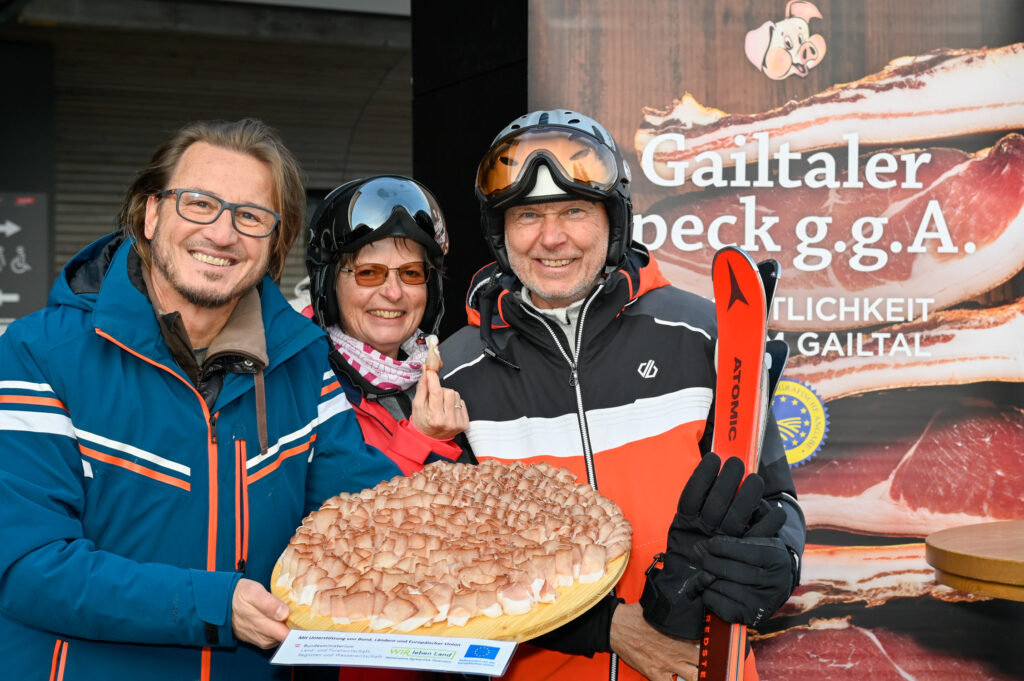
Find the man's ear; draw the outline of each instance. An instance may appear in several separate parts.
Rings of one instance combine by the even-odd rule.
[[[145,215],[144,234],[148,240],[152,240],[155,232],[159,204],[159,200],[151,194],[147,199]]]

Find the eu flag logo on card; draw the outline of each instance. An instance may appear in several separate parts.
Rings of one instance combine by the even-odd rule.
[[[499,649],[497,647],[476,644],[468,646],[465,655],[466,658],[491,659],[496,659]]]

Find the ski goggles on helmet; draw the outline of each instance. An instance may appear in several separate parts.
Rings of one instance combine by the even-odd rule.
[[[563,182],[588,194],[606,193],[615,186],[620,174],[616,153],[597,139],[583,132],[566,127],[548,126],[536,126],[515,132],[494,144],[479,164],[476,183],[478,192],[488,201],[521,189],[524,183],[530,181],[535,159],[542,156]]]
[[[376,230],[392,226],[395,215],[403,211],[437,244],[443,255],[448,252],[448,240],[443,217],[435,198],[410,180],[396,177],[379,177],[366,182],[353,194],[348,207],[348,221],[351,231],[347,241],[351,243],[361,243]]]

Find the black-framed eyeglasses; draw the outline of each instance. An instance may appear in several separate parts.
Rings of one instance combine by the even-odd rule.
[[[210,224],[217,220],[223,211],[229,210],[232,217],[232,224],[235,230],[244,235],[257,238],[264,238],[270,235],[280,222],[281,217],[279,213],[257,205],[228,202],[212,194],[196,190],[179,188],[162,190],[154,195],[158,200],[172,195],[176,196],[176,209],[178,214],[186,220],[199,224]]]
[[[375,263],[356,264],[353,268],[338,267],[338,271],[353,274],[356,282],[359,286],[369,287],[384,284],[390,271],[396,271],[400,280],[404,283],[410,285],[422,285],[426,283],[429,269],[427,263],[422,261],[414,261],[390,268],[383,264]]]

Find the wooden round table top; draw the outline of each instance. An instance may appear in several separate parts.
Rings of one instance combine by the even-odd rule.
[[[1024,520],[990,522],[944,529],[933,533],[926,538],[926,561],[935,569],[937,582],[967,592],[1024,602]]]

